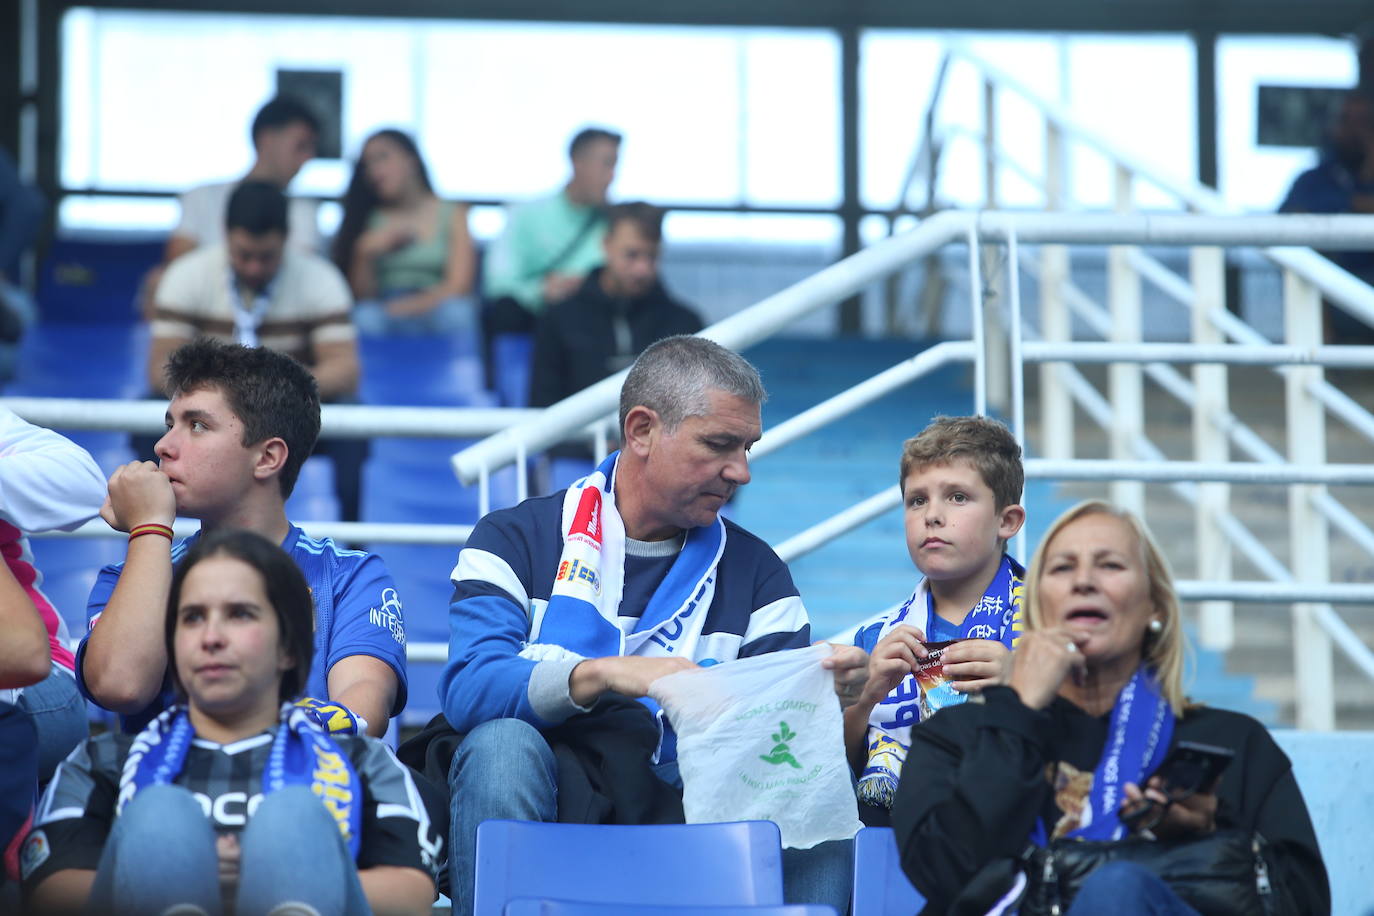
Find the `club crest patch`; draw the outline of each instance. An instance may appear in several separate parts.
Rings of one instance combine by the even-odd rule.
[[[51,847],[44,831],[39,829],[31,832],[24,842],[20,854],[20,870],[22,879],[27,880],[36,869],[49,859],[51,852]]]

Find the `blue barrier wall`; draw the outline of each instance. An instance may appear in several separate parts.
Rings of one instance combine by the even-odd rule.
[[[1367,916],[1374,913],[1374,817],[1374,731],[1323,733],[1273,730],[1272,735],[1293,761],[1293,767],[1315,827],[1331,881],[1334,916]]]

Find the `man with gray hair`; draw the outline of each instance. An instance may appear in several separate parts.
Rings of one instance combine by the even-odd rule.
[[[622,449],[569,489],[491,513],[478,523],[453,570],[449,657],[439,686],[445,717],[454,731],[465,735],[448,768],[451,812],[449,878],[456,913],[472,912],[476,826],[489,818],[637,823],[681,821],[675,737],[655,705],[637,703],[654,680],[676,671],[810,644],[808,617],[786,566],[764,542],[718,514],[737,488],[750,482],[747,452],[760,436],[763,387],[755,369],[740,356],[705,338],[677,336],[654,343],[636,360],[621,390]],[[792,900],[843,906],[849,890],[840,850],[822,866],[811,856],[784,857]],[[842,704],[853,703],[866,680],[867,654],[849,645],[827,657]],[[595,756],[592,778],[570,779],[568,759]]]

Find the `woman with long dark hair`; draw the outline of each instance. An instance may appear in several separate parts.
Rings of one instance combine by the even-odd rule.
[[[366,139],[343,202],[344,215],[333,245],[333,260],[348,279],[356,300],[355,322],[363,334],[443,334],[476,327],[477,317],[473,288],[476,266],[475,250],[467,226],[467,205],[439,199],[433,189],[426,166],[413,139],[399,130],[383,128]]]
[[[292,704],[304,686],[313,651],[314,610],[307,582],[289,554],[255,533],[221,529],[208,533],[190,549],[173,577],[164,632],[172,679],[183,701],[165,711],[136,736],[108,733],[88,740],[58,767],[21,851],[26,894],[35,912],[186,913],[428,913],[434,897],[433,869],[440,843],[408,771],[377,738],[327,734],[308,710]]]

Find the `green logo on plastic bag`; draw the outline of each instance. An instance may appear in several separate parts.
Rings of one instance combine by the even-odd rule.
[[[782,721],[778,732],[771,735],[775,744],[771,752],[766,755],[759,755],[760,759],[772,765],[780,765],[785,763],[800,770],[801,766],[793,757],[787,742],[796,737],[796,733],[791,731],[786,722]]]

